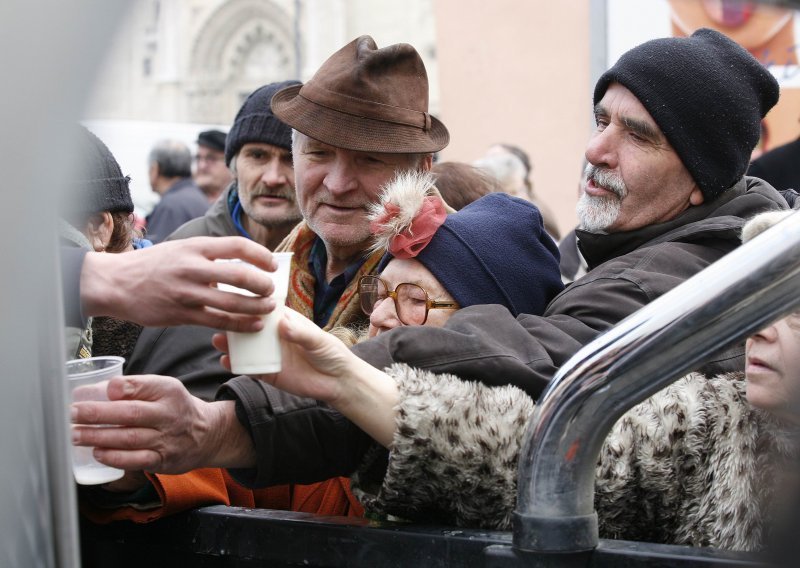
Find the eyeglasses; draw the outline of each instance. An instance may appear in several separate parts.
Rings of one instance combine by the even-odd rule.
[[[212,164],[224,160],[224,156],[216,155],[198,155],[193,156],[193,161],[196,163],[207,162],[205,163]]]
[[[397,285],[394,290],[389,290],[387,284],[380,278],[376,276],[364,276],[359,279],[358,288],[361,307],[365,314],[369,315],[376,309],[377,305],[388,297],[392,298],[398,318],[404,325],[423,325],[427,320],[429,309],[459,309],[458,303],[454,302],[439,301],[431,300],[426,290],[419,286],[411,283],[402,283]]]

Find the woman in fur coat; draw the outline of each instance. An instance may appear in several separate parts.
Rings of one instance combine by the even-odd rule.
[[[768,515],[780,486],[781,466],[795,457],[797,417],[790,406],[800,385],[800,314],[793,314],[756,333],[747,342],[747,372],[714,377],[690,374],[629,411],[616,423],[602,447],[597,466],[595,498],[601,537],[741,550],[757,550],[765,543]],[[374,468],[364,467],[353,477],[354,491],[369,512],[474,527],[509,530],[516,497],[517,464],[524,432],[536,403],[521,390],[513,386],[493,387],[396,365],[383,373],[352,355],[346,348],[303,318],[289,313],[282,323],[281,336],[292,344],[292,357],[284,357],[283,373],[261,377],[279,388],[330,403],[389,450],[388,468],[375,477]],[[757,233],[773,220],[762,221],[749,231]]]

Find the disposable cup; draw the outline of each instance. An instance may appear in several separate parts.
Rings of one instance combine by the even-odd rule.
[[[122,374],[123,357],[104,356],[71,360],[66,363],[66,372],[69,385],[71,402],[90,401],[107,401],[107,385],[109,379]],[[83,485],[93,485],[107,483],[121,478],[125,474],[124,470],[110,467],[99,462],[92,455],[93,448],[88,447],[72,446],[73,460],[73,471],[76,482]],[[95,425],[96,428],[111,427],[103,425]]]
[[[272,253],[278,262],[278,271],[266,273],[272,278],[275,288],[273,295],[276,301],[276,309],[262,316],[264,326],[259,332],[227,332],[229,352],[232,372],[241,375],[251,375],[273,373],[281,371],[281,350],[277,327],[281,317],[288,292],[291,260],[293,252]],[[250,291],[219,282],[217,286],[220,290],[251,296],[255,295]],[[238,259],[221,259],[217,262],[237,262],[256,270],[261,269]]]

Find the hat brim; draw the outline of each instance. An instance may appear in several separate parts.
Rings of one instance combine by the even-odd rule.
[[[449,133],[443,123],[431,115],[431,129],[426,131],[416,127],[363,117],[341,112],[315,103],[299,94],[302,85],[296,85],[277,92],[273,97],[271,103],[273,113],[281,120],[296,130],[310,137],[332,146],[356,151],[388,153],[429,153],[436,152],[446,147],[449,142]]]

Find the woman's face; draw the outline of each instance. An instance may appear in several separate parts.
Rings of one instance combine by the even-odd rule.
[[[392,259],[380,275],[381,279],[385,281],[390,290],[394,290],[400,283],[411,283],[422,287],[427,293],[430,300],[454,302],[452,297],[426,267],[416,259]],[[378,334],[400,326],[405,325],[398,319],[393,299],[388,298],[378,303],[370,316],[369,337],[373,337]],[[425,326],[443,326],[448,319],[456,311],[453,309],[431,309],[428,314]]]
[[[792,408],[792,403],[797,401],[800,390],[800,311],[786,317],[763,329],[749,338],[746,343],[746,387],[747,399],[752,405],[797,422],[796,407]]]

